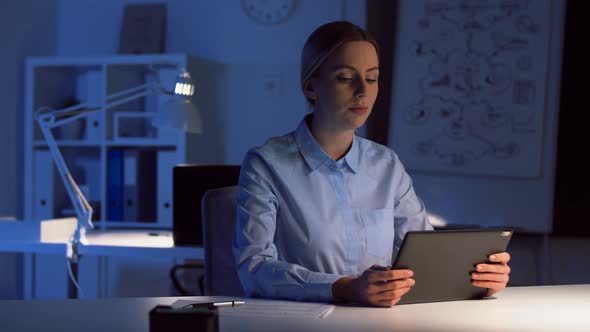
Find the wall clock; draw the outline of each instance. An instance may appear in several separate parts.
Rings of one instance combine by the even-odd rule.
[[[266,25],[277,25],[286,21],[293,13],[297,4],[297,0],[242,0],[241,2],[243,10],[250,19],[258,23]]]

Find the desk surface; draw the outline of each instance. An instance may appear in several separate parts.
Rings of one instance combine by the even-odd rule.
[[[255,318],[236,315],[236,311],[257,303],[278,303],[270,300],[246,299],[247,303],[241,307],[220,309],[220,331],[307,331],[500,331],[590,331],[590,285],[569,285],[564,286],[510,287],[493,298],[484,300],[463,301],[402,305],[391,308],[376,308],[337,306],[326,318],[304,319],[286,319],[278,316],[271,318]],[[139,298],[92,300],[46,300],[24,301],[0,301],[0,321],[2,331],[57,331],[72,330],[89,332],[96,331],[148,331],[148,311],[158,304],[171,304],[179,298],[165,297],[161,298]],[[206,301],[225,299],[216,297],[197,297],[191,298]]]
[[[80,253],[84,255],[109,256],[113,255],[120,256],[143,256],[153,254],[161,257],[166,255],[178,258],[185,258],[202,259],[204,255],[203,247],[185,247],[175,246],[171,231],[120,230],[111,230],[109,231],[92,231],[87,234],[88,245],[80,246]]]
[[[79,250],[82,255],[101,256],[137,256],[156,255],[162,257],[202,259],[204,256],[203,247],[179,247],[174,245],[171,231],[123,230],[95,230],[87,233],[86,237],[88,244],[80,246]],[[57,239],[59,240],[41,241],[0,241],[0,252],[14,252],[33,253],[56,254],[66,254],[67,249],[65,239]]]

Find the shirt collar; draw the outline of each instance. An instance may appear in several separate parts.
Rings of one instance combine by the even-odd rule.
[[[332,160],[316,141],[308,127],[306,119],[310,119],[313,115],[308,113],[300,123],[295,132],[294,138],[299,150],[312,172],[327,163],[336,166],[336,162]],[[354,134],[351,148],[343,158],[347,166],[353,173],[357,173],[359,160],[358,143],[358,138]]]

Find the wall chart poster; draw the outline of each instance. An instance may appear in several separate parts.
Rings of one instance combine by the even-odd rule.
[[[390,142],[407,168],[411,170],[451,174],[518,177],[536,177],[542,175],[543,131],[546,103],[546,89],[548,74],[551,19],[551,0],[409,0],[400,2],[394,71],[391,130]]]

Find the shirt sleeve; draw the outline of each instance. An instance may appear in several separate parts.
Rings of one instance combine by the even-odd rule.
[[[333,300],[332,293],[332,285],[341,275],[313,272],[299,265],[289,263],[280,259],[274,242],[277,214],[279,204],[269,165],[256,150],[251,150],[247,154],[242,164],[237,195],[237,220],[233,244],[233,249],[236,266],[240,280],[246,295],[297,300],[329,302]]]
[[[415,231],[434,230],[428,219],[425,206],[423,202],[416,194],[414,190],[411,178],[396,155],[393,156],[396,164],[397,173],[395,176],[398,188],[394,203],[394,227],[395,231],[394,244],[394,256],[399,252],[403,239],[408,231]]]

